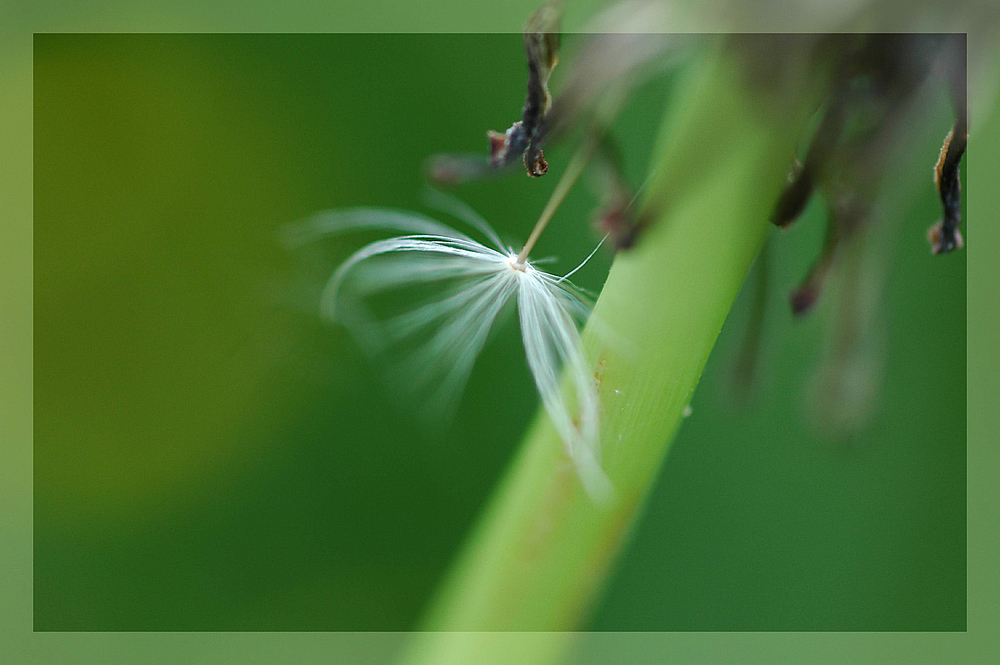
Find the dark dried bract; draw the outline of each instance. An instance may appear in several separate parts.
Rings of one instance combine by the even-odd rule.
[[[828,106],[803,163],[795,168],[789,185],[779,199],[772,214],[771,221],[779,227],[786,227],[798,218],[804,210],[820,180],[826,167],[832,158],[843,129],[847,107],[850,102],[847,77],[842,75],[835,85],[830,97]]]
[[[942,220],[929,229],[928,237],[934,254],[946,253],[963,247],[963,239],[959,230],[959,225],[961,218],[961,207],[960,162],[966,148],[967,138],[964,123],[960,123],[947,135],[935,168],[935,181],[943,207],[944,215]]]
[[[650,66],[663,55],[667,41],[661,34],[643,32],[661,25],[661,7],[655,2],[637,6],[626,12],[609,12],[593,25],[577,55],[558,96],[553,97],[549,89],[549,78],[558,61],[560,43],[558,31],[563,0],[551,0],[535,13],[526,24],[522,36],[528,68],[527,93],[520,118],[504,131],[487,131],[488,155],[478,161],[467,157],[436,156],[429,165],[428,175],[439,184],[453,185],[484,177],[513,168],[520,160],[530,177],[542,176],[549,170],[542,148],[553,141],[561,140],[588,121],[592,127],[583,131],[587,136],[596,124],[604,134],[626,93],[655,70]]]
[[[826,238],[821,253],[801,286],[790,294],[790,304],[795,315],[809,311],[819,298],[826,277],[834,263],[838,247],[859,227],[867,223],[891,146],[907,136],[901,121],[918,90],[934,69],[934,63],[942,63],[955,101],[957,120],[942,149],[935,170],[935,180],[944,210],[943,219],[928,232],[934,254],[947,252],[963,246],[959,228],[961,202],[959,165],[966,146],[964,36],[924,35],[870,35],[861,44],[840,43],[841,56],[835,80],[829,92],[825,112],[801,166],[794,167],[789,184],[777,201],[770,221],[785,228],[801,215],[815,191],[822,190],[830,208]]]
[[[841,246],[854,232],[868,222],[870,215],[870,202],[848,190],[831,196],[828,213],[826,231],[821,251],[801,284],[790,294],[789,299],[793,314],[797,316],[805,314],[811,310],[819,299]]]
[[[534,14],[525,26],[523,37],[529,72],[527,86],[528,92],[522,112],[522,119],[516,122],[504,133],[488,131],[491,165],[495,168],[502,168],[512,163],[521,156],[529,176],[536,177],[546,174],[548,167],[541,149],[544,133],[541,129],[552,103],[548,83],[551,72],[558,60],[559,35],[558,31],[561,9],[557,3],[545,5]]]

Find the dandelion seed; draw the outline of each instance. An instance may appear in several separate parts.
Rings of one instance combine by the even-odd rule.
[[[387,209],[359,208],[321,213],[290,230],[286,240],[294,247],[329,235],[362,230],[400,231],[406,235],[379,240],[362,247],[341,264],[328,281],[322,295],[323,314],[348,327],[368,351],[382,353],[401,347],[407,348],[395,373],[434,408],[454,406],[497,319],[510,303],[516,304],[527,361],[543,404],[568,453],[587,492],[596,499],[607,497],[612,488],[600,465],[598,397],[580,341],[578,326],[591,312],[582,292],[568,280],[592,255],[566,276],[554,276],[527,259],[528,245],[519,253],[503,245],[491,227],[463,203],[436,192],[432,204],[469,223],[493,245],[484,244],[467,234],[422,215]],[[364,302],[373,295],[414,286],[436,287],[435,296],[404,312],[379,321]]]

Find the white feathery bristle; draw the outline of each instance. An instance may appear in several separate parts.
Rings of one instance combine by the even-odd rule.
[[[562,277],[543,272],[530,262],[519,263],[516,254],[503,246],[494,230],[464,203],[435,191],[431,204],[467,222],[490,240],[495,249],[424,215],[388,209],[362,208],[323,212],[289,230],[286,239],[293,246],[349,231],[372,230],[402,231],[405,235],[379,240],[362,247],[341,264],[328,281],[322,295],[323,314],[347,326],[369,353],[385,354],[404,347],[395,373],[432,408],[446,410],[455,404],[498,317],[510,302],[516,302],[526,357],[543,404],[576,469],[584,488],[596,500],[606,499],[613,489],[600,464],[598,397],[581,344],[578,326],[591,312],[578,290],[566,279],[573,271]],[[436,287],[437,295],[404,312],[379,320],[363,301],[372,296],[409,287]]]
[[[576,295],[562,286],[564,282],[529,265],[521,277],[518,292],[518,305],[523,341],[528,362],[544,406],[560,436],[566,445],[584,486],[593,497],[604,500],[610,493],[611,486],[599,463],[599,403],[589,364],[584,356],[578,331],[569,303],[583,305]],[[559,382],[559,368],[564,371],[573,393],[568,397]]]

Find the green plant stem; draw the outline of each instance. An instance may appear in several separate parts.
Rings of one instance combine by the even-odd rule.
[[[565,631],[578,630],[643,504],[734,299],[767,233],[770,209],[782,189],[811,105],[799,95],[796,104],[776,104],[748,91],[746,74],[730,52],[721,50],[698,67],[683,90],[686,98],[664,124],[647,204],[658,215],[635,249],[618,255],[583,338],[592,357],[602,405],[603,465],[617,492],[611,501],[597,505],[583,492],[554,427],[542,412],[530,429],[519,452],[434,601],[422,629],[426,631]],[[487,633],[427,632],[417,635],[404,662],[440,665],[494,662],[496,638]],[[504,653],[502,662],[541,663],[557,661],[565,647],[565,635],[519,640],[525,653]]]

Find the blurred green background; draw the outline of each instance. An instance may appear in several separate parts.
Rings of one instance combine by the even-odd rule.
[[[34,613],[36,630],[404,630],[411,627],[514,450],[537,402],[514,325],[505,327],[481,357],[454,423],[438,430],[424,429],[410,407],[389,399],[376,372],[345,333],[318,320],[315,286],[357,242],[340,238],[315,253],[289,255],[277,241],[281,226],[321,209],[360,204],[420,208],[423,161],[434,151],[485,151],[485,129],[505,129],[519,115],[526,74],[518,35],[38,35],[35,39],[35,302]],[[903,220],[886,255],[890,267],[877,331],[883,341],[884,381],[869,424],[856,437],[831,440],[812,420],[810,388],[837,304],[829,296],[807,320],[791,321],[784,295],[806,271],[822,237],[820,206],[773,242],[773,281],[757,392],[745,403],[732,395],[732,368],[748,315],[751,287],[736,304],[635,535],[587,628],[594,630],[962,630],[965,626],[965,253],[930,258],[923,230],[940,215],[929,174],[940,144],[936,141],[912,148],[922,157],[912,195],[896,202]],[[555,180],[532,181],[517,172],[458,191],[514,244],[526,235]],[[633,183],[640,184],[664,105],[683,92],[666,76],[637,93],[614,130]],[[589,224],[595,198],[581,185],[561,210],[535,253],[559,255],[556,271],[573,267],[597,242]],[[611,258],[602,253],[578,275],[580,285],[598,290]],[[944,102],[932,108],[943,135],[950,121]],[[548,154],[555,173],[569,156],[562,145]]]

